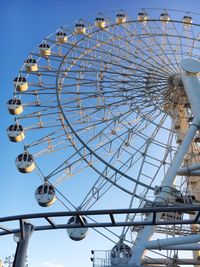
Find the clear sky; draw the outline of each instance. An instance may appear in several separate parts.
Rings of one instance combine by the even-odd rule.
[[[92,22],[98,13],[122,9],[127,10],[127,13],[136,16],[137,12],[142,8],[160,8],[186,10],[200,13],[200,4],[199,0],[167,0],[142,0],[138,1],[134,0],[50,0],[17,0],[19,1],[12,0],[8,1],[0,1],[0,8],[1,12],[0,21],[0,27],[1,39],[0,48],[1,62],[0,66],[1,72],[0,92],[1,122],[0,127],[1,135],[1,152],[0,161],[1,171],[0,186],[1,190],[0,199],[0,216],[2,217],[17,214],[40,212],[45,210],[38,206],[34,198],[34,192],[38,184],[35,173],[27,176],[19,173],[16,168],[14,162],[16,155],[20,154],[22,148],[20,144],[16,144],[10,143],[6,135],[6,129],[12,122],[12,118],[8,113],[6,107],[7,100],[11,98],[13,90],[13,78],[17,76],[18,72],[24,61],[32,50],[38,46],[42,39],[64,24],[73,25],[77,19],[82,18]],[[84,241],[80,242],[72,242],[67,236],[66,231],[57,231],[34,233],[31,239],[28,254],[29,267],[65,267],[69,266],[78,267],[80,266],[85,267],[91,266],[90,257],[90,249],[110,249],[113,245],[103,237],[92,231]],[[11,236],[0,238],[0,260],[15,252],[15,244]],[[52,211],[64,209],[57,204],[48,210]],[[71,194],[76,195],[78,191],[72,189]]]

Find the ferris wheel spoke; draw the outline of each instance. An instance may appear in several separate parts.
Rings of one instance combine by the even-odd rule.
[[[91,208],[95,203],[97,201],[114,185],[109,183],[109,181],[106,181],[100,176],[96,183],[95,183],[93,187],[88,194],[81,205],[79,206],[86,208],[86,205],[91,205],[87,208]],[[131,167],[132,166],[134,157],[130,158],[119,167],[119,170],[124,170],[122,171],[127,172]],[[123,177],[119,176],[118,178],[116,174],[113,174],[110,179],[114,179],[116,182],[121,178]],[[103,172],[107,177],[108,168],[109,167],[106,167]],[[120,152],[116,151],[116,155],[112,156],[115,157],[117,154],[117,159],[116,159],[118,162],[118,157],[119,153]],[[138,198],[139,196],[136,194],[132,193],[133,196]],[[92,204],[89,202],[93,201],[93,203]],[[103,188],[103,192],[101,192],[102,190]],[[112,162],[113,164],[113,161]]]
[[[97,188],[94,189],[97,191]],[[98,193],[99,195],[99,190]]]
[[[160,27],[158,23],[156,23],[156,26],[160,33],[161,32],[163,33],[158,35],[158,37],[162,38],[162,40],[161,42],[156,40],[155,41],[159,47],[160,48],[162,57],[160,58],[164,61],[168,61],[171,68],[171,69],[173,68],[175,73],[180,72],[179,64],[180,62],[175,61],[176,64],[173,63],[175,62],[171,59],[170,55],[171,57],[174,53],[173,49],[174,43],[169,42],[169,37],[172,38],[178,38],[177,33],[174,28],[173,22],[172,19],[169,23],[162,25],[162,29],[161,26]],[[172,53],[169,52],[171,49]],[[168,55],[169,53],[169,57]]]
[[[134,56],[129,51],[126,57],[122,57],[122,55],[117,55],[117,59],[115,55],[111,51],[110,49],[109,54],[111,58],[111,60],[109,61],[105,59],[104,58],[104,62],[105,62],[110,65],[113,66],[113,63],[117,68],[117,66],[119,67],[116,63],[112,62],[112,57],[116,59],[117,62],[120,58],[122,61],[120,62],[120,66],[123,67],[122,63],[124,62],[125,63],[133,64],[133,66],[139,67],[135,69],[132,66],[131,68],[134,72],[134,70],[140,72],[138,73],[142,73],[142,64],[138,62],[137,64],[135,61],[131,61],[132,56]],[[106,50],[101,48],[101,50],[94,49],[93,52],[96,52],[103,56],[104,54],[107,55],[108,53]],[[123,48],[116,46],[118,47],[114,47],[123,52]],[[158,69],[158,72],[161,73],[162,73],[162,69]],[[150,67],[152,69],[154,65],[151,64]],[[109,41],[106,45],[110,45]],[[135,48],[138,49],[141,51],[139,52],[143,52],[139,49],[141,48]],[[125,69],[127,69],[127,66],[124,66]],[[90,59],[92,55],[90,53]],[[105,42],[103,42],[103,43],[105,46]],[[128,54],[130,56],[127,58]],[[96,59],[97,57],[93,58]],[[93,40],[96,41],[98,40]],[[134,57],[135,59],[135,54]],[[134,47],[133,48],[134,50]],[[127,51],[126,52],[127,54]]]
[[[100,176],[98,180],[97,180],[92,188],[84,200],[81,205],[82,206],[89,203],[91,199],[95,200],[95,201],[99,199],[100,197],[104,195],[105,192],[111,188],[112,184],[110,185],[106,179],[106,181],[102,180],[102,176]],[[123,168],[124,166],[127,168],[126,171],[132,166],[133,161],[132,157],[131,159],[129,159],[120,166],[119,169],[125,171]],[[110,161],[110,164],[114,157],[116,157],[117,162],[119,157],[119,156],[123,150],[122,148],[123,144],[124,143],[122,143],[119,149],[120,150],[117,150]],[[118,182],[116,181],[122,177],[120,175],[117,179],[116,173],[111,176],[111,180],[113,177],[116,182]],[[106,175],[107,177],[108,170],[109,170],[107,166],[102,173]],[[103,193],[102,193],[99,191],[103,188],[104,190]],[[108,188],[104,189],[105,188],[103,187],[108,186]],[[89,196],[89,200],[88,198]],[[91,205],[90,206],[91,208]]]
[[[130,178],[130,177],[124,174],[115,168],[113,166],[112,169],[125,177],[129,179],[134,181],[134,179]],[[146,185],[138,181],[139,184],[145,187],[146,187]],[[107,163],[107,165],[110,165],[110,164]],[[91,166],[92,168],[92,165]],[[110,166],[110,167],[111,167],[112,166]]]
[[[95,52],[99,52],[99,50],[96,51],[95,49]],[[125,60],[127,61],[127,57]],[[100,52],[102,53],[101,49]],[[106,51],[103,52],[106,53]],[[110,55],[110,50],[109,53]],[[112,53],[111,55],[113,55]],[[108,42],[108,44],[109,44],[109,43]],[[90,56],[91,56],[91,55],[90,54]]]
[[[100,147],[98,146],[96,151],[100,148],[102,147],[102,143]],[[84,157],[88,156],[84,154]],[[122,141],[123,143],[123,138]],[[98,132],[98,134],[99,134],[99,133]],[[101,133],[100,132],[100,134],[101,134]],[[123,134],[124,136],[124,133]],[[118,152],[117,151],[117,153],[118,153]],[[89,153],[89,155],[90,155],[90,154]]]
[[[134,44],[130,42],[125,39],[122,39],[121,35],[120,37],[117,37],[121,40],[120,41],[127,43],[126,42],[130,45],[131,48],[136,49],[141,52],[140,48],[133,45]],[[118,50],[116,51],[122,52],[126,52],[124,53],[130,56],[130,58],[133,56],[133,54],[132,53],[128,51],[128,52],[127,54],[127,50],[123,49],[123,45],[122,47],[120,46],[121,47],[117,46],[116,46],[114,47]],[[130,59],[126,59],[128,58],[126,57],[125,56],[125,61],[129,60],[128,61],[128,62],[136,64],[135,61],[135,60],[133,61],[135,62],[130,62]],[[115,33],[110,32],[108,33],[114,35],[115,39],[117,36],[113,34]],[[137,61],[137,57],[139,59],[138,57],[134,55],[134,56],[134,60],[135,58]],[[107,42],[106,44],[108,44]],[[121,54],[120,52],[119,54]],[[141,65],[140,67],[142,67]],[[138,71],[140,71],[139,69]],[[139,64],[138,65],[139,67]]]
[[[148,150],[150,147],[150,143],[148,142],[143,153],[144,157],[143,155],[142,161],[140,167],[140,171],[138,175],[138,179],[144,175],[143,172],[147,167],[149,165],[153,167],[151,168],[155,168],[155,172],[153,176],[152,174],[151,177],[152,181],[148,184],[152,185],[154,182],[154,178],[155,180],[160,171],[162,171],[162,164],[167,164],[167,159],[169,155],[171,152],[171,150],[168,150],[166,154],[165,152],[164,158],[160,159],[152,158],[151,155],[150,156]],[[139,208],[142,204],[142,206],[145,206],[146,202],[144,200],[147,194],[148,194],[148,190],[145,191],[147,192],[143,192],[142,196],[143,194],[144,199],[141,199],[141,201],[139,204]],[[137,190],[137,184],[134,190],[133,195],[133,196],[128,207],[131,208],[134,206],[134,199],[135,193]],[[152,133],[152,135],[150,138],[150,140],[154,140],[155,136],[158,134],[159,130],[160,129],[155,129],[154,133]],[[136,215],[132,216],[127,214],[126,221],[134,221]],[[121,233],[126,235],[130,227],[124,227]],[[161,174],[163,175],[163,178],[165,176],[165,172]]]
[[[156,61],[155,60],[157,57],[159,60],[160,56],[157,54],[156,53],[154,49],[153,51],[153,49],[149,44],[149,43],[144,41],[143,38],[140,39],[140,36],[138,33],[137,37],[141,43],[145,48],[146,46],[149,51],[147,52],[151,52],[153,53],[152,60],[155,61],[156,66],[160,64],[160,60]],[[141,46],[139,47],[134,46],[133,43],[129,42],[130,46],[131,46],[144,56],[144,55],[149,57],[149,55],[148,54],[144,54],[144,52]],[[150,34],[152,33],[147,32],[147,36],[144,38],[154,38],[154,35]],[[131,34],[131,32],[133,31],[129,30],[129,34]],[[135,57],[139,59],[139,56],[133,56]],[[141,35],[141,37],[143,37],[145,36],[143,35]],[[153,66],[152,64],[151,69]],[[159,45],[159,44],[160,43],[156,44]],[[150,23],[152,22],[147,22]],[[158,71],[160,71],[159,69]]]
[[[114,169],[112,170],[118,173],[126,178],[130,180],[135,181],[134,179],[127,175],[121,172],[109,164],[107,163],[105,163],[111,167],[111,169]],[[93,154],[94,156],[94,152],[93,152],[89,149],[87,148],[89,147],[84,144],[84,147],[91,153],[89,154]],[[147,187],[147,185],[138,181],[139,184],[145,187]],[[95,152],[95,156],[98,160],[99,155],[98,157],[96,153]],[[93,167],[95,166],[91,165],[91,167],[95,169],[97,172],[97,169]],[[76,139],[77,137],[74,133],[74,136],[76,136]],[[79,141],[79,138],[78,139]],[[89,164],[89,161],[88,162]]]

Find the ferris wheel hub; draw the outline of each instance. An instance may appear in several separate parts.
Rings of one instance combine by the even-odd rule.
[[[181,74],[179,73],[175,74],[170,76],[168,82],[170,87],[171,86],[182,86],[183,87],[182,79],[181,78]]]
[[[196,60],[189,59],[185,59],[181,61],[180,65],[183,70],[190,73],[196,74],[200,72],[200,62]]]

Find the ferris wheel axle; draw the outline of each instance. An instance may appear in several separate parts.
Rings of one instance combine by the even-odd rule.
[[[182,75],[182,79],[186,93],[188,97],[192,111],[194,115],[194,117],[198,118],[199,122],[198,123],[200,122],[200,111],[199,107],[200,99],[200,82],[198,77],[198,73],[200,73],[200,64],[198,61],[189,59],[186,59],[181,62],[181,66],[184,72]]]

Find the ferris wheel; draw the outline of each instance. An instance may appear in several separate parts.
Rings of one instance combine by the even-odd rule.
[[[200,138],[192,104],[182,77],[183,72],[189,73],[187,78],[193,76],[198,79],[198,71],[188,67],[189,61],[180,65],[186,58],[198,66],[200,48],[199,41],[200,25],[196,23],[199,18],[199,14],[170,10],[142,9],[134,17],[122,10],[110,15],[99,13],[95,20],[91,23],[83,19],[78,20],[72,27],[64,26],[44,39],[32,53],[28,56],[14,81],[14,95],[7,103],[9,113],[15,116],[14,122],[6,131],[11,142],[22,142],[24,150],[16,159],[16,166],[21,173],[37,172],[42,182],[34,193],[39,206],[48,207],[58,200],[69,209],[86,210],[96,207],[111,208],[123,207],[130,208],[191,203],[200,202],[198,173],[189,175],[185,170],[199,163],[199,146]],[[109,239],[113,238],[115,244],[109,254],[111,265],[133,263],[138,264],[156,264],[155,256],[160,256],[157,262],[162,265],[172,264],[178,259],[179,243],[172,247],[164,245],[163,252],[159,250],[159,245],[149,245],[150,253],[144,254],[147,249],[145,242],[149,241],[153,234],[171,238],[195,233],[194,227],[186,228],[177,224],[176,226],[156,227],[124,227],[120,232],[109,231]],[[85,187],[77,192],[78,203],[73,204],[73,198],[65,193],[68,182],[85,172],[88,177],[83,177]],[[82,240],[87,235],[87,228],[68,229],[69,236],[74,240]],[[160,220],[179,220],[185,216],[192,216],[181,212],[176,214],[168,213],[160,213]],[[184,143],[188,136],[189,129],[194,126],[187,148]],[[137,216],[124,216],[125,221],[137,221]],[[71,217],[68,224],[79,223],[80,218]],[[83,217],[84,221],[91,219]]]

